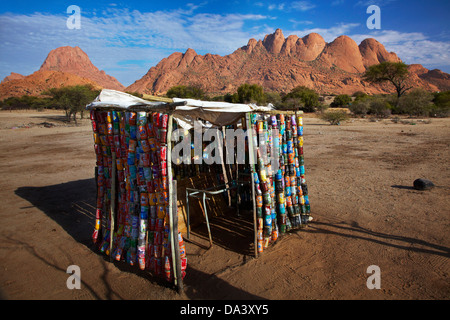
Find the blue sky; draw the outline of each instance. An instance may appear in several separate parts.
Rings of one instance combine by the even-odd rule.
[[[430,69],[438,68],[450,74],[450,0],[411,1],[393,0],[370,0],[292,1],[252,0],[226,1],[222,0],[186,1],[83,1],[79,0],[63,1],[3,1],[0,5],[0,80],[12,72],[28,75],[39,69],[50,50],[63,46],[78,46],[89,55],[90,59],[98,68],[115,77],[126,86],[140,78],[163,58],[176,51],[184,52],[188,47],[200,54],[212,53],[226,56],[247,43],[250,38],[260,39],[280,27],[285,37],[294,34],[301,37],[316,31],[329,43],[342,34],[350,36],[359,44],[363,39],[371,37],[377,39],[390,51],[396,52],[405,63],[419,63]],[[368,29],[366,22],[370,15],[366,12],[369,5],[378,5],[381,11],[381,29]],[[66,9],[71,5],[77,5],[81,10],[80,29],[68,29],[66,23],[70,16]]]

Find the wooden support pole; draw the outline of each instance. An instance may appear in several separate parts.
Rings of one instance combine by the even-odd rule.
[[[228,187],[229,180],[228,179],[225,163],[225,159],[224,152],[227,148],[224,148],[225,140],[225,126],[222,126],[222,140],[217,142],[219,142],[219,149],[221,164],[223,177],[225,185]],[[231,207],[231,194],[229,189],[227,189],[228,206]],[[216,140],[220,137],[216,136],[215,138]]]
[[[173,206],[172,210],[174,230],[177,231],[173,233],[172,240],[174,244],[175,256],[176,261],[174,273],[176,276],[177,281],[178,293],[184,292],[183,282],[181,272],[181,260],[179,243],[178,236],[178,219],[177,196],[177,181],[173,180],[172,198]]]
[[[253,150],[253,134],[252,130],[250,114],[247,112],[246,117],[247,134],[249,158],[251,172],[252,197],[253,207],[254,233],[254,249],[255,257],[258,257],[258,250],[257,229],[257,211],[256,207],[255,184],[254,175],[255,171],[255,160]]]
[[[179,246],[174,244],[177,243],[178,245],[178,226],[174,222],[174,210],[176,213],[176,203],[174,204],[174,192],[176,193],[176,189],[174,190],[173,178],[172,169],[172,159],[171,155],[172,151],[172,146],[171,142],[173,126],[173,116],[171,113],[168,118],[167,140],[167,170],[169,201],[169,220],[171,249],[172,263],[172,267],[174,278],[174,284],[179,287],[180,286],[177,271],[179,265],[181,266],[181,261],[177,259],[176,250],[179,254]]]
[[[110,234],[109,255],[110,259],[109,257],[110,262],[112,262],[112,255],[114,236],[115,221],[116,191],[116,153],[112,151],[112,161],[111,182],[111,192],[110,211],[111,209],[110,216]]]

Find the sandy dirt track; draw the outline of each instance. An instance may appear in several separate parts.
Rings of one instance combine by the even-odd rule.
[[[418,299],[422,300],[449,299],[450,295],[450,119],[431,119],[431,123],[416,119],[395,123],[388,119],[372,122],[366,119],[354,119],[339,126],[331,126],[313,116],[305,115],[305,164],[313,221],[308,227],[283,237],[257,259],[253,258],[251,220],[246,216],[214,219],[212,229],[214,245],[209,251],[203,227],[194,233],[192,242],[187,243],[188,265],[184,294],[180,295],[174,290],[150,275],[120,262],[110,263],[108,258],[95,252],[90,240],[95,218],[95,188],[94,173],[95,159],[90,121],[85,119],[77,126],[65,124],[62,112],[4,112],[0,114],[0,200],[0,292],[3,299],[147,299],[158,300],[191,299],[266,299],[279,300],[322,299]],[[82,284],[80,290],[69,290],[66,286],[68,265],[80,266]],[[381,290],[369,290],[366,285],[370,265],[379,265],[381,272]],[[412,188],[413,180],[423,177],[434,182],[437,187],[428,191],[418,191]]]

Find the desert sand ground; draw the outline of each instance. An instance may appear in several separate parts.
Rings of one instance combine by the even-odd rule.
[[[314,116],[305,115],[305,163],[313,220],[307,228],[295,231],[281,238],[257,259],[253,258],[251,222],[233,217],[213,221],[212,229],[214,246],[208,250],[204,230],[200,228],[187,245],[188,265],[184,294],[179,294],[164,282],[121,262],[110,263],[108,258],[94,251],[90,240],[95,218],[95,189],[94,174],[95,158],[90,122],[84,119],[79,126],[65,124],[62,112],[5,112],[0,113],[0,200],[0,292],[3,299],[141,299],[164,300],[195,299],[266,299],[276,300],[327,299],[425,300],[446,299],[450,298],[450,119],[432,119],[430,123],[416,119],[395,123],[388,119],[372,122],[367,119],[354,119],[339,126],[332,126]],[[69,265],[78,265],[81,271],[81,289],[68,290],[66,284],[69,275],[66,271]],[[381,288],[370,290],[366,285],[370,265],[378,265],[381,272]],[[434,182],[437,188],[427,191],[417,191],[411,187],[416,178],[425,178]]]

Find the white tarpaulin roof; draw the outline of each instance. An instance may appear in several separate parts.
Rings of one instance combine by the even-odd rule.
[[[215,102],[190,99],[173,98],[173,101],[176,106],[172,112],[173,116],[180,126],[186,129],[192,128],[196,119],[202,119],[209,122],[214,125],[221,126],[232,124],[241,118],[245,113],[252,112],[259,112],[269,111],[273,109],[271,105],[264,107],[258,106],[251,104],[237,104],[222,102]],[[139,106],[153,108],[160,108],[165,106],[169,107],[170,103],[148,101],[123,92],[107,89],[103,89],[97,98],[85,108],[87,109],[110,108],[117,108],[127,110]]]
[[[156,102],[151,102],[126,93],[114,90],[107,89],[103,89],[97,97],[86,107],[87,109],[102,108],[112,108],[127,109],[134,106],[158,106],[163,105],[166,103]]]

